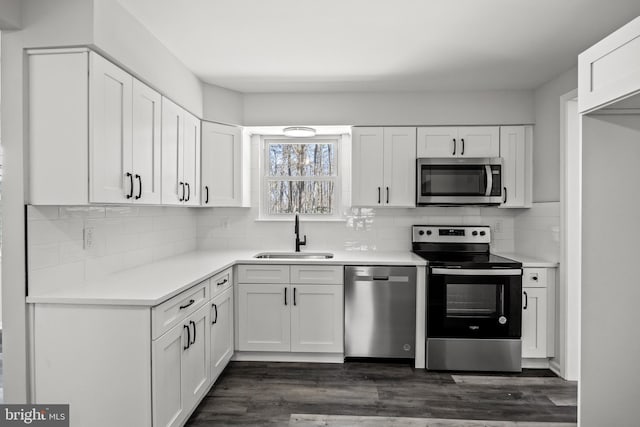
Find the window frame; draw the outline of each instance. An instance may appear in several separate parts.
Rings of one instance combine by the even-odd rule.
[[[262,135],[260,139],[260,153],[261,157],[259,175],[260,179],[259,210],[259,220],[274,221],[285,221],[293,219],[293,214],[269,214],[268,187],[270,182],[286,181],[328,181],[334,183],[333,188],[334,208],[332,214],[299,214],[299,218],[309,221],[343,221],[342,204],[342,173],[342,135],[336,135],[322,135],[306,138],[298,138],[279,135]],[[274,176],[268,175],[269,167],[269,144],[275,141],[291,144],[325,144],[329,143],[334,146],[335,160],[334,169],[336,174],[332,176]]]

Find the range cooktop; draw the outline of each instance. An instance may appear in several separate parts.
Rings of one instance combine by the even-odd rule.
[[[428,261],[429,266],[439,266],[467,268],[521,268],[522,264],[514,260],[490,253],[491,230],[489,226],[450,226],[414,225],[412,229],[412,244],[413,252]]]

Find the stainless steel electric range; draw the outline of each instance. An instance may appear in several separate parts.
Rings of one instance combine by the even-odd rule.
[[[412,251],[428,261],[426,315],[426,368],[434,370],[486,371],[521,372],[521,325],[522,263],[490,253],[491,229],[487,226],[444,226],[414,225],[412,229],[413,238]]]

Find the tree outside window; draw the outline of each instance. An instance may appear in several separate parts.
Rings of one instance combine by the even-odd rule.
[[[263,179],[263,217],[290,216],[297,212],[303,215],[320,217],[337,217],[339,208],[338,165],[338,137],[323,137],[318,138],[299,140],[295,139],[264,139],[265,161]]]

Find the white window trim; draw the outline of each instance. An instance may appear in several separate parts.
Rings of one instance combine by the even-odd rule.
[[[260,135],[259,181],[259,214],[257,221],[293,221],[293,214],[268,214],[267,209],[268,204],[267,197],[268,193],[266,189],[267,182],[275,180],[289,180],[287,176],[285,179],[270,178],[265,174],[268,169],[268,157],[267,152],[268,142],[272,140],[286,140],[296,143],[330,142],[334,144],[336,149],[336,162],[335,166],[336,174],[334,177],[321,178],[320,180],[330,180],[334,182],[334,203],[335,207],[332,215],[322,214],[300,214],[300,219],[306,221],[320,222],[324,221],[329,222],[344,221],[343,212],[343,176],[345,169],[342,164],[343,160],[343,135],[321,135],[310,138],[293,138],[280,135]],[[318,177],[293,177],[293,180],[300,181],[317,181]]]

